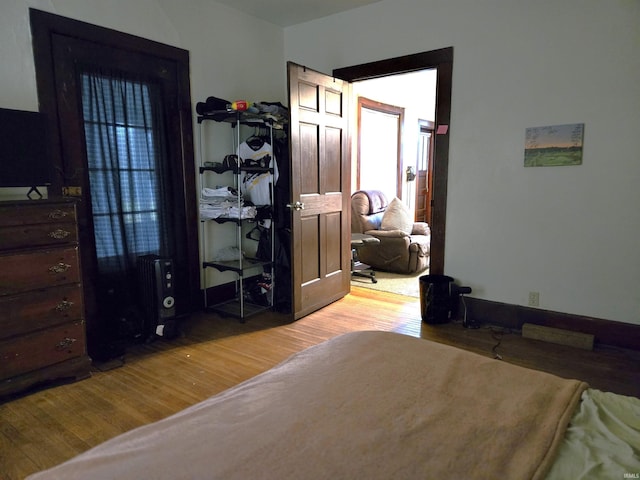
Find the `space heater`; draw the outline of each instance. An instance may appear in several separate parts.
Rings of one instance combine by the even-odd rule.
[[[145,334],[150,339],[155,335],[168,337],[174,335],[176,311],[174,292],[174,272],[172,259],[151,254],[137,257],[137,263],[139,294],[140,305],[144,316]]]

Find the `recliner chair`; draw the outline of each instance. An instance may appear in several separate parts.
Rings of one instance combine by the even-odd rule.
[[[399,273],[411,274],[425,270],[429,264],[430,240],[430,228],[426,222],[413,222],[398,199],[393,200],[391,206],[383,192],[376,190],[361,190],[354,193],[351,198],[351,233],[362,233],[376,237],[380,240],[379,244],[371,246],[364,246],[358,249],[359,260],[377,270]]]

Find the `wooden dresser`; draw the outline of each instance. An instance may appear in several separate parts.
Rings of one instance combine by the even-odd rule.
[[[75,202],[62,199],[0,202],[0,398],[19,392],[34,386],[64,379],[81,379],[89,376],[91,361],[87,355],[83,299],[79,258]]]

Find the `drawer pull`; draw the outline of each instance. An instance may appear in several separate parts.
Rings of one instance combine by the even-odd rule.
[[[57,209],[52,211],[48,214],[48,219],[58,219],[66,217],[69,214],[63,210]]]
[[[71,346],[71,345],[77,341],[75,338],[73,338],[65,337],[64,339],[59,342],[55,345],[56,350],[64,350]]]
[[[63,239],[70,235],[72,233],[66,230],[58,229],[57,230],[49,232],[48,236],[51,238],[56,239]]]
[[[71,268],[71,265],[61,262],[57,264],[50,267],[48,268],[49,272],[54,273],[61,273],[65,272]]]
[[[55,308],[57,312],[63,312],[70,309],[74,304],[75,303],[66,300],[62,300]]]

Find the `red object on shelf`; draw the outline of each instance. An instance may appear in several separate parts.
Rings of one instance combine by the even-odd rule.
[[[244,100],[239,100],[231,103],[228,108],[232,110],[241,111],[245,111],[247,110],[249,106],[249,102],[248,102]]]

